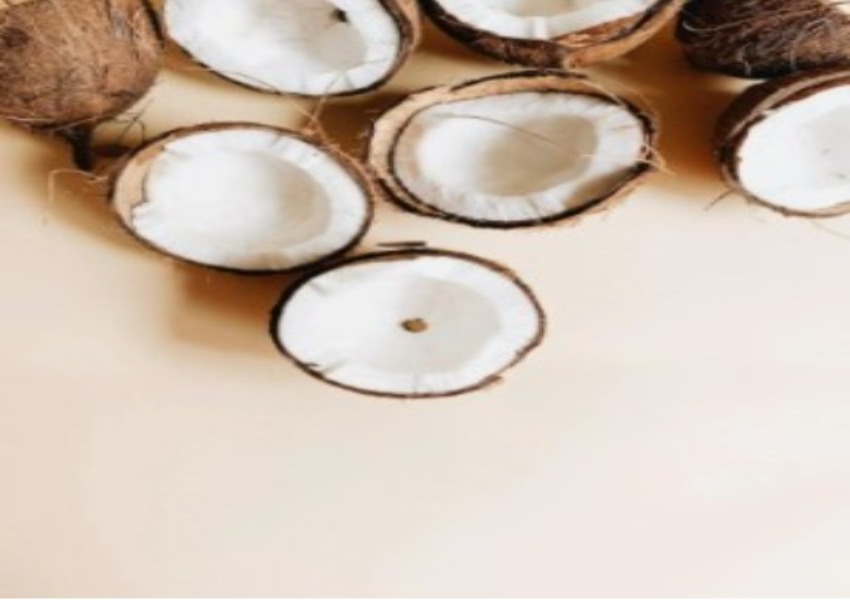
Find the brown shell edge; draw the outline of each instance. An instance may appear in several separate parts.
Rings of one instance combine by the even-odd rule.
[[[526,283],[510,268],[498,262],[471,254],[457,251],[423,247],[371,252],[341,260],[331,264],[318,265],[286,289],[270,314],[269,331],[275,346],[282,355],[291,361],[301,370],[316,380],[343,390],[377,398],[401,400],[415,400],[446,399],[488,389],[501,382],[504,375],[520,363],[544,341],[548,326],[548,318],[545,310],[530,286]],[[507,365],[474,385],[444,393],[406,394],[397,394],[357,388],[336,382],[325,377],[309,365],[298,360],[287,348],[279,333],[278,324],[288,303],[297,291],[310,281],[328,272],[357,263],[379,261],[408,260],[430,256],[438,256],[449,257],[476,263],[503,275],[520,288],[531,302],[538,316],[538,329],[536,335],[522,348],[516,354],[515,358]]]
[[[422,41],[423,32],[421,12],[416,0],[379,0],[395,20],[401,33],[402,44],[395,63],[382,78],[367,87],[341,92],[327,93],[320,95],[306,94],[284,90],[276,90],[254,85],[232,78],[224,73],[220,72],[196,58],[175,40],[169,36],[166,37],[179,48],[183,54],[193,62],[220,79],[243,88],[264,93],[310,99],[323,97],[336,98],[342,98],[366,94],[380,89],[396,76]]]
[[[152,250],[182,263],[232,274],[245,275],[273,275],[297,272],[333,261],[347,254],[360,244],[372,225],[377,200],[382,196],[378,184],[367,168],[355,159],[337,148],[312,137],[289,129],[251,122],[222,122],[203,124],[172,130],[148,141],[123,157],[112,173],[108,198],[108,203],[117,216],[123,228],[138,241]],[[284,269],[243,269],[199,262],[174,254],[141,236],[132,225],[132,210],[144,202],[142,187],[149,165],[166,144],[177,139],[199,133],[220,131],[245,128],[269,131],[306,142],[317,147],[331,156],[362,186],[367,196],[367,212],[360,230],[346,245],[316,261]],[[123,178],[132,176],[136,179],[126,184]],[[124,186],[134,186],[128,191]]]
[[[686,0],[660,0],[651,8],[641,15],[616,21],[553,40],[531,40],[503,37],[474,27],[460,21],[445,10],[437,0],[422,0],[423,10],[441,30],[463,44],[481,53],[509,64],[549,69],[556,68],[580,68],[622,56],[647,41],[678,13]]]
[[[817,219],[841,216],[850,212],[850,201],[826,209],[815,211],[800,211],[774,204],[753,194],[742,185],[738,175],[739,151],[747,137],[750,128],[768,118],[771,112],[835,86],[850,84],[850,68],[820,69],[787,75],[752,86],[735,99],[719,120],[714,137],[715,154],[719,162],[723,177],[733,190],[755,204],[768,208],[785,216]]]
[[[587,216],[607,211],[622,201],[656,170],[653,161],[659,129],[657,117],[648,108],[609,92],[582,75],[554,70],[528,70],[503,73],[451,85],[429,88],[408,96],[375,120],[372,125],[367,150],[367,161],[391,200],[403,209],[424,216],[474,227],[505,230],[556,225],[568,222],[574,224]],[[560,92],[586,94],[621,104],[644,124],[645,146],[644,160],[636,166],[631,176],[624,180],[608,194],[582,206],[540,219],[510,222],[498,222],[466,218],[441,211],[415,197],[394,174],[392,161],[398,137],[410,121],[422,110],[442,102],[493,96],[521,91]]]

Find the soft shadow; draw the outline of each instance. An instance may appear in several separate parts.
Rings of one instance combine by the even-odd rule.
[[[382,90],[367,95],[338,99],[327,105],[321,110],[319,120],[321,124],[322,132],[326,139],[350,154],[359,157],[364,155],[371,129],[371,124],[387,110],[398,103],[406,97],[406,93],[387,90]]]
[[[169,326],[174,336],[184,342],[233,353],[268,355],[272,344],[268,335],[262,333],[269,330],[271,312],[285,291],[299,276],[291,275],[256,276],[233,274],[180,263],[174,263],[176,284],[180,286],[180,299]]]
[[[63,139],[30,133],[7,124],[1,124],[0,131],[7,140],[15,136],[26,137],[34,147],[32,152],[26,152],[26,158],[13,166],[16,176],[31,182],[42,181],[42,189],[39,193],[44,225],[49,226],[59,222],[63,226],[67,224],[110,246],[130,249],[136,246],[124,231],[108,202],[109,187],[107,179],[79,169],[73,164],[70,147]]]
[[[625,59],[598,68],[599,75],[617,81],[614,86],[643,99],[660,117],[661,130],[659,149],[666,175],[658,178],[658,185],[676,192],[693,190],[694,186],[708,184],[723,185],[716,160],[713,154],[712,141],[715,127],[720,116],[740,91],[752,83],[714,74],[699,71],[687,63],[674,37],[672,29],[668,29]]]

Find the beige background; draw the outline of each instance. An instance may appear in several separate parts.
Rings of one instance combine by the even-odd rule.
[[[510,233],[480,231],[423,219],[383,205],[369,243],[414,239],[492,257],[515,267],[536,289],[551,314],[551,332],[544,347],[493,391],[458,399],[413,403],[369,399],[324,387],[277,357],[265,334],[266,314],[285,283],[281,278],[240,278],[175,264],[140,247],[119,229],[93,187],[71,173],[61,145],[2,127],[0,274],[0,592],[6,595],[849,595],[850,591],[850,280],[850,220],[787,220],[731,197],[708,209],[723,192],[707,144],[713,122],[734,84],[688,70],[668,38],[596,73],[646,97],[665,117],[664,151],[670,169],[613,211],[569,227]],[[161,83],[142,108],[148,134],[207,120],[246,119],[297,127],[301,121],[298,103],[237,88],[198,71],[175,54]],[[332,104],[325,110],[327,133],[354,149],[366,117],[416,87],[501,70],[432,32],[426,47],[385,92]]]

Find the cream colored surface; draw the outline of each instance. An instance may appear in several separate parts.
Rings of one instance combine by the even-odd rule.
[[[595,595],[850,595],[850,278],[846,274],[850,220],[790,221],[730,197],[707,210],[723,191],[707,147],[712,121],[729,99],[726,81],[690,72],[668,41],[661,40],[598,73],[641,93],[663,113],[669,170],[620,207],[575,226],[511,233],[477,230],[431,221],[383,205],[368,244],[414,238],[510,263],[535,287],[551,316],[547,344],[494,390],[459,399],[410,403],[367,399],[320,385],[277,357],[265,333],[267,312],[285,283],[279,278],[240,278],[175,264],[144,249],[122,232],[94,191],[61,170],[69,167],[59,145],[3,126],[0,164],[2,284],[0,323],[0,592],[6,595]],[[144,107],[149,134],[210,119],[251,119],[283,126],[301,123],[292,101],[243,90],[196,71],[183,58],[173,58],[164,80]],[[326,111],[327,132],[352,145],[365,118],[412,88],[502,69],[433,34],[428,46],[387,91],[367,98],[333,102]]]

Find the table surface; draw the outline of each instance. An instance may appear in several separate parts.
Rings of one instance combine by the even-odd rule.
[[[95,185],[73,172],[61,144],[2,126],[0,262],[0,592],[4,595],[241,595],[460,595],[850,595],[850,279],[840,271],[850,250],[850,220],[790,220],[725,194],[708,146],[715,118],[742,84],[693,71],[684,63],[668,32],[625,59],[592,71],[595,77],[644,98],[663,116],[666,169],[621,206],[575,225],[514,232],[485,231],[424,219],[383,204],[365,246],[414,239],[495,259],[513,267],[535,288],[551,316],[545,346],[494,389],[452,400],[411,402],[369,399],[322,385],[279,358],[266,334],[267,312],[287,282],[283,277],[245,278],[178,264],[137,245],[116,223]],[[201,71],[172,49],[161,83],[137,110],[146,135],[209,120],[249,120],[300,128],[313,108],[305,103],[242,89]],[[331,102],[322,111],[326,134],[349,150],[359,151],[367,120],[413,89],[504,70],[430,30],[424,47],[389,87],[372,95]]]

